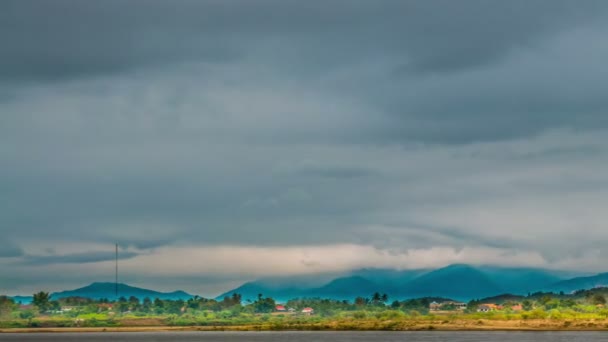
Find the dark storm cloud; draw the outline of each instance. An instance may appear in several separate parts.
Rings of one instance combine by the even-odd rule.
[[[493,1],[473,0],[457,1],[332,1],[326,2],[302,1],[199,1],[181,0],[170,2],[157,0],[127,1],[91,1],[63,0],[49,2],[10,0],[0,3],[0,37],[3,62],[0,66],[0,74],[4,80],[60,79],[104,74],[151,66],[196,60],[214,63],[224,63],[253,56],[262,56],[267,63],[291,66],[293,60],[305,57],[308,61],[298,64],[294,71],[315,69],[324,72],[337,65],[384,55],[398,60],[397,72],[447,72],[488,64],[505,58],[512,49],[533,44],[539,39],[549,37],[565,29],[594,20],[606,9],[606,2],[589,0],[580,2],[537,0]]]
[[[4,82],[6,90],[0,90],[0,99],[19,99],[13,88],[22,81],[69,80],[129,74],[138,70],[165,69],[184,63],[203,63],[219,67],[245,64],[248,71],[273,69],[284,80],[301,83],[307,88],[318,87],[341,96],[359,97],[376,112],[363,131],[321,129],[318,125],[282,136],[285,132],[273,131],[269,141],[318,139],[350,142],[385,143],[420,141],[431,143],[465,143],[531,136],[555,127],[592,128],[608,126],[608,118],[601,112],[608,104],[600,90],[605,74],[599,61],[587,60],[607,54],[604,48],[608,3],[598,0],[576,2],[564,0],[504,1],[348,1],[313,2],[289,1],[124,1],[112,0],[103,2],[67,0],[41,2],[27,1],[3,1],[0,20],[5,29],[0,30],[1,45],[0,82]],[[215,79],[210,67],[195,73],[202,81]],[[359,71],[332,79],[344,67]],[[238,84],[245,75],[215,81]],[[559,50],[542,53],[547,44],[556,43]],[[558,41],[569,34],[575,35],[563,42]],[[587,28],[597,36],[584,33]]]
[[[405,1],[165,1],[0,0],[0,235],[10,239],[0,241],[0,272],[16,274],[10,282],[17,289],[36,265],[45,265],[39,280],[70,270],[82,270],[69,281],[103,276],[112,253],[89,252],[119,243],[137,278],[169,282],[156,274],[170,274],[184,283],[209,278],[230,282],[240,279],[242,256],[296,261],[292,268],[325,271],[331,263],[297,251],[300,246],[329,246],[316,252],[347,265],[361,266],[358,252],[375,261],[365,266],[399,266],[376,256],[388,250],[411,257],[413,267],[439,253],[449,260],[471,247],[470,260],[500,260],[503,252],[525,251],[512,262],[526,263],[534,253],[536,262],[568,267],[584,263],[589,268],[598,268],[595,252],[608,237],[604,228],[608,158],[607,125],[608,2],[602,1],[523,0]],[[200,254],[205,273],[182,262]],[[61,256],[48,249],[91,244]],[[150,263],[174,259],[175,265],[151,267]],[[228,246],[229,255],[216,256],[216,247]],[[431,256],[420,250],[436,248]],[[222,262],[240,252],[233,262]]]

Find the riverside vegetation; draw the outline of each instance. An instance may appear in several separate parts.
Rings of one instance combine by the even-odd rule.
[[[0,331],[33,331],[41,329],[68,328],[84,330],[125,329],[132,326],[139,330],[147,330],[153,327],[167,329],[216,330],[459,330],[608,330],[608,310],[606,306],[608,288],[577,291],[572,294],[539,292],[525,296],[503,295],[495,297],[470,301],[465,310],[457,310],[448,304],[440,311],[429,311],[431,303],[449,302],[443,298],[420,298],[389,302],[388,296],[376,293],[369,298],[359,297],[352,301],[343,301],[328,299],[294,299],[278,306],[274,299],[260,295],[254,300],[243,301],[238,293],[220,300],[195,297],[189,300],[173,300],[126,298],[122,297],[115,301],[71,297],[53,300],[47,292],[35,293],[32,305],[21,305],[7,296],[0,296]],[[491,303],[500,309],[479,313],[479,307]],[[304,308],[314,308],[313,314],[302,312]]]

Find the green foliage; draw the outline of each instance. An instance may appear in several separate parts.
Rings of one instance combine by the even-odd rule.
[[[598,305],[602,305],[606,304],[606,299],[603,295],[599,294],[594,294],[591,300],[593,304]]]
[[[356,319],[365,319],[367,317],[367,313],[364,311],[356,311],[355,313],[354,311],[353,317]]]
[[[254,308],[254,312],[259,313],[269,313],[274,311],[276,304],[273,298],[264,298],[260,293],[257,300],[252,304]]]
[[[33,305],[37,307],[40,312],[44,312],[49,310],[50,308],[50,296],[48,292],[45,292],[41,291],[39,292],[34,294],[33,297],[33,302],[32,300]]]
[[[350,301],[317,298],[295,299],[288,301],[285,306],[294,310],[290,312],[275,312],[276,301],[260,294],[255,301],[243,305],[241,296],[237,294],[218,300],[195,297],[187,301],[177,300],[166,300],[146,298],[141,301],[135,297],[123,298],[113,302],[72,297],[51,301],[46,292],[36,293],[36,307],[45,315],[35,320],[38,311],[22,309],[6,296],[0,296],[0,327],[35,326],[67,326],[108,327],[140,321],[144,324],[217,327],[230,326],[247,326],[262,330],[297,329],[315,330],[324,329],[378,329],[395,330],[408,329],[413,326],[447,324],[459,320],[468,320],[476,322],[519,320],[541,320],[566,321],[575,326],[575,320],[608,320],[608,309],[604,307],[607,290],[594,289],[571,295],[559,295],[543,293],[534,294],[520,301],[521,297],[507,296],[471,301],[466,312],[455,311],[451,314],[429,314],[429,303],[446,299],[438,298],[420,298],[401,301],[395,300],[387,306],[388,297],[376,292],[368,298],[360,298]],[[496,300],[495,304],[504,304],[505,309],[484,313],[476,312],[476,306]],[[306,307],[312,307],[316,313],[310,316],[301,314],[301,310]],[[524,312],[513,311],[509,307],[522,304]],[[59,311],[60,306],[71,306],[71,311]]]
[[[0,296],[0,319],[5,318],[11,315],[12,311],[16,309],[16,305],[14,301],[10,298],[6,296]]]
[[[29,310],[19,311],[19,318],[30,321],[32,319],[36,316],[34,312],[35,311]]]

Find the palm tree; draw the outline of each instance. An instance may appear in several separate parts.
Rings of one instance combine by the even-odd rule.
[[[384,304],[385,303],[388,301],[388,296],[385,292],[383,295],[382,293],[381,300]]]

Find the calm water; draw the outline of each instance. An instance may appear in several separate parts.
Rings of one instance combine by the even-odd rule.
[[[596,332],[457,332],[197,332],[113,333],[107,332],[81,334],[77,333],[65,334],[61,333],[47,334],[0,334],[0,341],[110,341],[114,342],[127,341],[174,341],[183,342],[196,341],[219,342],[250,341],[278,341],[312,342],[383,341],[391,342],[396,341],[416,342],[433,341],[452,341],[456,342],[487,341],[507,342],[511,341],[524,342],[532,341],[563,342],[585,342],[608,341],[608,333]]]

